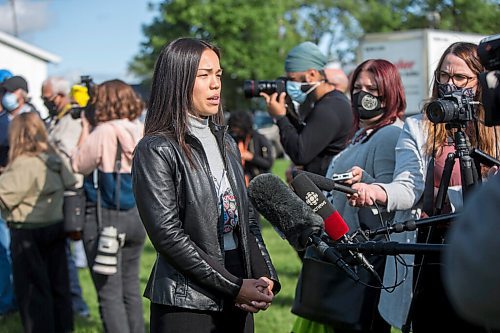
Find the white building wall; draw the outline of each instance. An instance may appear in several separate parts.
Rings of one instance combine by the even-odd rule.
[[[14,48],[8,45],[2,44],[0,41],[0,68],[10,70],[15,75],[23,76],[28,81],[29,96],[31,97],[31,101],[40,112],[44,115],[46,114],[46,110],[40,97],[41,93],[41,87],[42,83],[47,77],[47,62],[41,59]]]
[[[0,69],[8,69],[15,75],[19,75],[24,77],[28,84],[28,94],[31,99],[31,103],[39,110],[44,117],[48,114],[40,97],[42,82],[48,77],[48,71],[47,67],[49,62],[54,63],[58,63],[61,59],[57,56],[27,43],[11,35],[0,31]]]

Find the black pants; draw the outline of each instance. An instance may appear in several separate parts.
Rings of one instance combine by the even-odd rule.
[[[11,229],[11,249],[15,292],[22,321],[25,332],[47,333],[60,332],[71,332],[73,328],[73,314],[65,247],[66,239],[62,222],[50,226],[34,229]]]
[[[417,333],[438,332],[461,332],[476,333],[489,332],[485,328],[475,325],[469,322],[456,313],[449,300],[445,291],[441,274],[442,265],[440,255],[426,254],[424,260],[424,264],[421,268],[420,274],[413,301],[414,303],[412,326],[413,332]],[[429,242],[437,244],[444,243],[446,229],[441,228],[433,231]],[[427,233],[421,232],[418,236],[420,242],[425,242],[427,237]],[[422,255],[417,255],[415,262],[420,263],[422,259]]]
[[[92,270],[96,258],[99,238],[99,232],[97,222],[96,207],[87,207],[85,224],[83,230],[83,241],[90,271],[98,297],[100,314],[105,332],[114,333],[144,333],[143,309],[139,278],[140,260],[143,250],[146,233],[140,219],[138,212],[135,207],[129,210],[121,211],[102,209],[102,227],[113,226],[117,228],[118,233],[125,233],[125,244],[118,250],[117,257],[118,261],[116,274],[110,275],[104,275],[96,273]]]
[[[228,300],[222,312],[208,311],[203,311],[173,307],[155,303],[151,303],[151,309],[150,332],[155,333],[254,333],[254,328],[253,317],[251,313],[236,308],[231,300]],[[236,276],[240,277],[244,277],[244,269],[238,250],[226,251],[226,258],[225,265],[227,270]]]

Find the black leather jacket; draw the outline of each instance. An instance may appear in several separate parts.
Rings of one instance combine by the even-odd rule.
[[[234,300],[240,289],[242,280],[229,273],[224,266],[223,227],[218,211],[218,200],[206,156],[200,141],[195,137],[188,135],[185,140],[192,148],[192,156],[196,169],[191,166],[185,154],[175,140],[161,135],[145,136],[136,148],[132,167],[133,187],[138,209],[145,228],[158,254],[144,294],[148,298],[154,303],[193,309],[222,311],[224,300]],[[238,148],[223,126],[211,124],[211,128],[216,138],[223,156],[229,180],[238,204],[239,222],[235,230],[244,262],[247,278],[258,278],[265,275],[275,281],[274,292],[279,291],[280,287],[277,276],[261,236],[259,223],[255,220],[252,207],[248,200]]]

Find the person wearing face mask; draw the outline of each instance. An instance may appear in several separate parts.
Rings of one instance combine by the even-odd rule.
[[[2,98],[1,102],[2,108],[8,112],[12,118],[21,113],[28,112],[37,112],[34,106],[29,102],[28,92],[28,85],[26,80],[21,76],[13,76],[3,82],[0,87]]]
[[[454,152],[453,133],[457,129],[447,129],[444,123],[434,124],[428,120],[426,114],[407,118],[396,148],[396,165],[392,182],[386,183],[358,183],[351,186],[359,192],[350,198],[350,204],[358,206],[372,205],[374,201],[385,206],[389,212],[396,212],[395,221],[403,221],[420,217],[421,210],[423,216],[434,214],[434,201],[441,179],[445,160],[448,153]],[[411,265],[414,261],[418,264],[423,263],[419,272],[410,273],[404,283],[391,294],[382,291],[379,309],[383,317],[394,326],[401,328],[405,324],[405,328],[411,326],[413,332],[485,332],[486,330],[471,324],[459,316],[452,307],[444,291],[441,275],[441,261],[439,256],[426,255],[424,259],[404,255],[406,263]],[[475,101],[480,101],[481,87],[478,83],[478,74],[484,71],[477,55],[477,44],[458,42],[449,46],[442,55],[435,72],[431,102],[452,91],[459,91],[465,95],[473,96]],[[498,159],[497,148],[499,143],[496,138],[494,128],[484,126],[484,109],[480,104],[476,109],[477,122],[468,121],[464,130],[471,145]],[[461,178],[459,163],[455,162],[448,189],[448,200],[441,213],[453,212],[462,207]],[[439,243],[444,242],[448,227],[436,228],[429,239],[427,233],[428,229],[419,231],[419,242]],[[400,281],[404,270],[401,266],[396,268],[388,263],[385,270],[386,284],[392,284],[396,278]],[[415,242],[417,235],[414,231],[393,235],[392,240],[404,242]],[[480,172],[485,179],[488,174],[489,168],[483,167]],[[418,287],[413,290],[414,283]]]
[[[71,169],[70,157],[72,152],[76,147],[82,131],[81,119],[73,119],[70,113],[72,106],[70,95],[70,83],[65,79],[61,77],[48,77],[42,84],[41,97],[49,114],[46,123],[48,129],[49,141],[63,161]],[[71,242],[74,242],[73,247],[81,247],[82,242],[78,233],[68,238],[66,247],[72,302],[74,313],[82,317],[89,317],[89,312],[88,307],[82,296],[82,292],[75,263],[71,249]],[[74,176],[77,181],[75,188],[80,189],[83,185],[83,175],[74,172]]]
[[[293,48],[288,54],[285,61],[285,69],[287,76],[286,93],[268,95],[261,93],[265,100],[270,114],[275,118],[280,131],[280,140],[286,153],[296,166],[302,166],[304,170],[319,174],[324,176],[332,158],[344,148],[349,138],[353,118],[348,99],[335,85],[327,81],[324,70],[327,60],[326,56],[322,53],[316,45],[310,42],[304,42]],[[294,102],[299,104],[299,122],[294,121],[293,103],[284,101],[287,96]]]
[[[49,138],[52,144],[56,149],[58,153],[64,157],[65,161],[69,163],[71,153],[77,145],[82,129],[81,119],[73,119],[70,113],[72,106],[70,95],[70,91],[71,87],[69,81],[61,77],[48,77],[42,84],[41,97],[49,114],[47,121],[47,125],[49,133]],[[84,179],[80,176],[78,183],[81,185]]]
[[[360,129],[353,134],[349,145],[332,159],[326,174],[327,179],[334,175],[351,171],[354,166],[363,167],[362,175],[355,175],[367,183],[391,181],[395,164],[395,147],[403,125],[402,117],[406,108],[406,102],[402,82],[396,66],[386,60],[372,59],[362,63],[354,70],[350,86],[350,92],[354,122],[351,127]],[[390,325],[383,320],[377,310],[380,290],[353,281],[342,272],[333,269],[325,263],[323,273],[329,276],[328,280],[336,283],[318,287],[325,292],[324,298],[328,299],[330,304],[336,304],[334,308],[328,310],[328,318],[318,317],[318,313],[326,313],[315,309],[308,309],[303,306],[293,306],[302,316],[326,323],[329,329],[333,329],[335,333],[390,332]],[[364,230],[380,227],[380,217],[369,208],[351,207],[345,195],[337,191],[327,192],[327,197],[345,220],[351,233],[359,229]],[[361,267],[355,267],[356,271],[362,281],[370,285],[379,285],[378,277]],[[385,265],[385,256],[366,256],[380,277],[383,276]],[[302,280],[298,288],[323,280],[315,279],[313,274],[304,272],[309,266],[305,265],[302,271]],[[395,213],[382,212],[383,221],[391,221]],[[315,257],[313,248],[307,248],[305,258]],[[301,319],[297,321],[301,326],[312,325]],[[345,184],[351,184],[353,180],[346,180]],[[304,332],[304,330],[297,329],[293,332]]]

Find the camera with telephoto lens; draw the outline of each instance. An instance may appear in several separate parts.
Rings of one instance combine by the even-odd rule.
[[[279,94],[286,91],[286,78],[281,77],[274,80],[245,80],[243,87],[244,94],[246,98],[260,97],[261,92],[265,93],[269,95],[275,93]]]
[[[112,226],[107,226],[109,227],[104,227],[99,235],[98,245],[97,250],[97,254],[92,268],[94,272],[104,275],[114,275],[117,271],[118,258],[117,257],[119,248],[123,246],[125,239],[125,233],[119,234],[116,228]]]
[[[91,76],[84,75],[80,77],[80,84],[86,87],[89,95],[89,99],[86,106],[77,106],[73,107],[70,111],[71,116],[73,119],[77,119],[81,118],[82,111],[84,111],[86,116],[89,120],[93,118],[93,114],[94,108],[91,103],[93,95],[93,92],[95,85]]]
[[[487,71],[478,75],[479,82],[482,88],[482,102],[485,112],[485,126],[496,126],[500,125],[500,34],[499,34],[483,38],[479,43],[477,52],[481,63]]]
[[[428,119],[435,124],[440,123],[463,124],[474,119],[475,119],[475,111],[474,106],[478,102],[474,102],[472,98],[464,95],[462,91],[454,91],[446,94],[441,98],[435,100],[427,105],[426,112]]]

